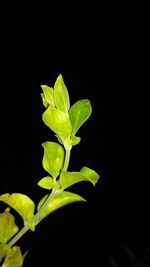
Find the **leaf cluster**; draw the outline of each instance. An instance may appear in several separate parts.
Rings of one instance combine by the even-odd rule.
[[[54,133],[57,138],[58,142],[45,141],[42,145],[44,151],[43,154],[42,165],[46,173],[44,177],[39,180],[38,186],[46,190],[46,194],[41,198],[36,208],[34,201],[24,194],[16,193],[11,194],[7,193],[0,196],[0,200],[10,206],[4,212],[0,214],[0,259],[4,260],[2,267],[18,267],[23,265],[23,260],[25,255],[23,256],[19,247],[17,246],[13,246],[22,235],[28,230],[35,231],[36,226],[46,217],[52,212],[65,205],[78,201],[86,201],[83,197],[68,190],[69,187],[78,182],[87,181],[95,185],[99,178],[99,174],[89,167],[83,166],[80,171],[67,171],[69,163],[71,150],[73,146],[78,144],[81,140],[76,134],[82,125],[90,116],[92,111],[92,107],[90,101],[87,99],[82,99],[70,106],[70,101],[69,94],[61,74],[60,74],[56,80],[53,88],[46,85],[41,85],[42,92],[41,95],[43,104],[45,109],[42,115],[42,120]],[[22,217],[24,226],[20,232],[18,227],[15,223],[15,218],[10,212],[10,208],[14,209]]]

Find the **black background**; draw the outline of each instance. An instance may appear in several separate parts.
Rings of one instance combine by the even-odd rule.
[[[72,7],[64,13],[60,5],[56,8],[40,11],[27,9],[26,13],[22,7],[19,12],[8,20],[9,15],[2,20],[1,50],[0,99],[1,134],[0,145],[0,193],[11,192],[19,192],[27,194],[36,202],[47,192],[35,185],[45,175],[41,162],[43,154],[41,143],[47,140],[55,140],[53,133],[49,131],[41,119],[43,108],[40,95],[41,91],[40,85],[45,84],[53,86],[57,77],[61,72],[69,92],[71,104],[80,99],[85,98],[90,99],[93,109],[91,117],[80,129],[81,143],[73,149],[70,162],[69,169],[77,171],[84,165],[94,169],[102,176],[95,187],[84,183],[74,187],[73,191],[79,193],[87,199],[87,203],[76,203],[66,206],[47,217],[37,228],[36,233],[27,233],[18,243],[23,247],[23,251],[30,250],[24,264],[29,267],[37,263],[42,266],[54,264],[57,266],[62,263],[68,266],[72,265],[109,266],[117,266],[112,262],[116,260],[121,267],[130,262],[130,257],[141,258],[149,247],[149,227],[148,208],[149,194],[147,166],[148,161],[144,150],[147,145],[146,132],[147,101],[147,93],[144,84],[143,62],[144,56],[143,44],[147,45],[145,33],[141,24],[140,15],[136,17],[136,11],[126,13],[121,6],[119,12],[113,7],[88,10]]]

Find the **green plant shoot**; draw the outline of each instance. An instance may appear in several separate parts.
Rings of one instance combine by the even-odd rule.
[[[47,141],[43,143],[42,142],[43,152],[42,166],[46,173],[44,177],[40,179],[37,185],[41,187],[42,189],[47,191],[39,201],[39,202],[36,208],[34,202],[27,195],[16,193],[11,194],[7,193],[0,195],[0,201],[6,203],[7,207],[2,214],[0,212],[0,262],[2,267],[18,267],[23,266],[24,259],[26,252],[23,256],[20,247],[14,246],[16,243],[28,230],[35,231],[37,225],[52,212],[68,204],[79,201],[86,201],[82,196],[68,191],[71,185],[84,181],[90,182],[94,187],[100,177],[98,173],[89,167],[83,166],[81,170],[77,171],[68,171],[71,151],[72,147],[80,142],[81,138],[75,135],[82,125],[90,116],[92,112],[92,107],[90,101],[87,99],[82,99],[70,106],[70,101],[69,94],[61,74],[57,78],[53,88],[46,85],[41,85],[42,93],[41,92],[42,102],[45,108],[45,109],[42,115],[42,120],[57,137],[56,142]],[[9,212],[12,208],[22,217],[23,223],[23,228],[19,229],[15,222],[15,217]]]

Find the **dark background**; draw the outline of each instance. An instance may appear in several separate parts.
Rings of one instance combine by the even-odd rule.
[[[119,13],[114,7],[95,9],[89,11],[71,8],[64,14],[60,6],[53,10],[49,8],[47,13],[39,12],[28,9],[27,13],[23,10],[12,16],[10,20],[2,19],[1,29],[0,76],[0,116],[1,120],[0,157],[0,193],[10,192],[19,192],[29,195],[36,203],[47,192],[35,185],[45,175],[41,162],[43,154],[41,143],[47,140],[55,140],[53,133],[49,131],[41,119],[43,108],[40,95],[41,91],[40,85],[45,84],[53,86],[57,77],[61,72],[69,92],[71,104],[80,99],[85,98],[90,99],[93,109],[91,117],[80,129],[78,133],[81,138],[81,143],[72,150],[69,170],[77,171],[84,165],[94,169],[102,176],[95,187],[85,183],[79,184],[72,189],[86,198],[88,203],[76,203],[66,206],[47,217],[37,228],[36,233],[27,233],[18,243],[23,247],[23,251],[30,250],[24,264],[29,267],[37,263],[42,266],[54,263],[57,267],[61,262],[67,266],[73,265],[114,266],[118,261],[118,266],[124,266],[143,257],[149,248],[149,220],[148,216],[149,200],[149,194],[146,149],[147,145],[146,136],[148,106],[147,101],[147,91],[144,82],[144,48],[147,44],[145,31],[141,24],[140,15],[136,17],[136,11],[127,13],[120,7]]]

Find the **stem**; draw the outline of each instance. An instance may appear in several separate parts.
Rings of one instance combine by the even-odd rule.
[[[54,195],[56,194],[55,189],[53,189],[50,195],[49,195],[44,203],[35,215],[32,220],[34,222],[35,226],[41,221],[40,219],[40,215],[44,209],[47,204],[53,196]]]
[[[7,244],[11,247],[25,234],[29,229],[30,228],[26,225],[17,233],[19,234],[16,234],[12,240]]]
[[[65,171],[67,171],[69,163],[70,157],[71,147],[65,147],[66,152],[64,165],[62,170]]]
[[[57,190],[55,189],[53,189],[51,193],[46,200],[40,209],[35,215],[32,220],[33,223],[34,221],[35,226],[41,221],[40,219],[40,215],[49,201],[53,196],[54,195],[55,195]],[[26,224],[10,241],[9,243],[8,241],[8,245],[11,247],[29,230],[29,228]],[[65,155],[65,159],[63,169],[63,171],[67,171],[67,170],[69,163],[70,158],[71,146],[65,146],[66,153]],[[60,191],[59,189],[58,191]]]
[[[26,224],[8,243],[8,245],[11,247],[29,230],[29,228]],[[35,224],[36,225],[40,222],[39,217],[40,217],[40,213],[42,212],[44,208],[47,204],[47,203],[50,199],[51,197],[52,199],[53,192],[52,190],[52,192],[44,203],[41,208],[35,215],[32,220]]]

